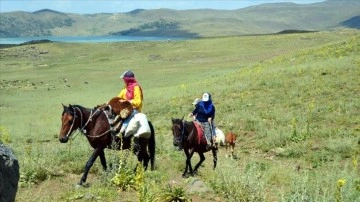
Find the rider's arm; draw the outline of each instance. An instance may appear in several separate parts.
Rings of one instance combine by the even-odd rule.
[[[142,92],[139,86],[135,86],[134,89],[134,98],[130,101],[134,108],[138,108],[137,109],[141,107],[142,103],[142,96],[141,94]]]
[[[120,92],[118,96],[120,98],[126,100],[126,88],[123,88]]]

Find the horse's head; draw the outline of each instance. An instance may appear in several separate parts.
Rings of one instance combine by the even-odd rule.
[[[61,119],[62,123],[60,132],[59,137],[59,141],[62,143],[67,143],[69,138],[75,130],[79,128],[81,120],[77,117],[75,109],[76,108],[71,105],[67,106],[63,105],[63,110]]]
[[[179,147],[179,149],[182,149],[182,143],[184,136],[184,124],[183,119],[173,119],[172,117],[172,127],[171,127],[173,135],[173,144],[175,147]]]

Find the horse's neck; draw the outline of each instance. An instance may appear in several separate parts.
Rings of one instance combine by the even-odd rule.
[[[84,119],[83,121],[84,127],[89,133],[92,131],[96,133],[103,132],[109,129],[109,122],[107,118],[107,117],[103,111],[94,109],[93,110],[87,109],[85,109],[81,112],[83,112]],[[102,127],[96,127],[97,125]],[[93,131],[94,128],[97,131]]]
[[[189,136],[193,131],[195,127],[194,126],[192,122],[184,122],[184,134],[185,136]]]

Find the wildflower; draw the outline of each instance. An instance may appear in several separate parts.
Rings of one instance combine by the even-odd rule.
[[[345,179],[339,179],[337,183],[337,186],[341,188],[342,187],[345,185],[346,181]]]
[[[358,164],[357,156],[355,155],[353,155],[352,159],[352,163],[355,170],[357,168]]]

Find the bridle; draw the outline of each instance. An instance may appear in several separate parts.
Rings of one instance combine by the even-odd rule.
[[[181,123],[182,124],[177,123],[173,124],[175,125],[175,124],[180,126],[181,132],[181,134],[180,135],[176,135],[174,138],[179,144],[182,143],[185,137],[185,124],[183,120]],[[177,134],[176,131],[175,132],[174,130],[175,134]]]
[[[87,132],[85,128],[92,120],[92,119],[97,113],[101,111],[102,110],[96,109],[95,111],[91,110],[90,113],[89,117],[86,122],[87,123],[83,124],[83,115],[82,110],[78,107],[71,106],[71,107],[73,114],[73,118],[71,126],[69,130],[66,135],[67,139],[68,138],[73,134],[75,130],[72,130],[75,124],[75,119],[77,118],[76,113],[76,111],[78,111],[80,115],[80,126],[77,126],[77,127],[81,133],[88,137],[100,137],[104,135],[110,131],[110,127],[108,130],[101,134],[96,136],[91,136],[87,135]],[[105,114],[105,115],[107,114],[103,111]]]

